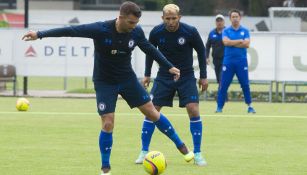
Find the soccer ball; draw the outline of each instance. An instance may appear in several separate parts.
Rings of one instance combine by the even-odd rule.
[[[29,100],[28,100],[25,98],[18,98],[16,104],[16,109],[19,111],[27,111],[29,108],[30,104]]]
[[[166,160],[164,156],[161,152],[155,151],[150,151],[145,157],[143,164],[145,171],[151,175],[158,175],[163,173],[167,166]]]

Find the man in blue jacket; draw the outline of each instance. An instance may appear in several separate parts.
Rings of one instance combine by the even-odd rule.
[[[218,94],[217,107],[216,112],[221,113],[224,106],[226,97],[227,95],[227,91],[233,79],[234,75],[236,75],[238,79],[244,94],[245,102],[248,106],[247,111],[249,113],[257,113],[251,105],[252,103],[249,82],[248,73],[247,50],[250,44],[250,37],[249,30],[240,25],[241,15],[239,10],[234,9],[230,11],[229,16],[230,16],[231,26],[224,29],[222,34],[223,42],[225,46],[221,82],[219,88]]]

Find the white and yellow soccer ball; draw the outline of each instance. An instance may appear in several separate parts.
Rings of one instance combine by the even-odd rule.
[[[27,111],[29,109],[30,105],[29,99],[28,101],[26,98],[18,98],[16,102],[16,109],[19,111]]]
[[[147,173],[151,175],[158,175],[162,174],[165,170],[167,166],[166,160],[163,154],[164,153],[162,153],[158,151],[151,151],[146,155],[144,160],[143,163],[144,168]]]

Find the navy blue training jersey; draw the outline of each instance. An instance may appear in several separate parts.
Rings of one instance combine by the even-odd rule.
[[[166,29],[164,24],[161,24],[154,27],[150,33],[149,41],[161,51],[173,65],[179,69],[181,76],[190,75],[194,75],[193,64],[193,48],[195,49],[198,55],[198,58],[200,70],[200,78],[207,78],[205,59],[206,59],[205,51],[205,47],[201,38],[196,28],[192,26],[180,22],[178,30],[174,32],[170,32]],[[147,55],[146,58],[146,63],[145,76],[150,76],[154,57]],[[165,68],[160,66],[159,71],[157,76],[168,77],[174,77]]]
[[[222,39],[222,33],[223,32],[219,33],[216,28],[209,33],[206,45],[206,56],[209,57],[210,49],[212,46],[212,57],[215,59],[223,59],[224,53],[224,45]]]
[[[129,33],[119,33],[116,31],[115,22],[117,20],[109,20],[111,21],[99,22],[75,26],[54,29],[43,31],[38,32],[38,38],[51,37],[63,37],[67,36],[72,37],[77,37],[92,38],[94,42],[94,62],[93,81],[105,81],[111,83],[117,83],[125,80],[130,77],[135,76],[131,63],[131,54],[136,45],[143,51],[147,54],[150,55],[160,64],[168,71],[173,66],[145,37],[142,27],[138,26]]]

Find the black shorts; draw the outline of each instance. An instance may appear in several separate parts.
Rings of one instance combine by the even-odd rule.
[[[182,77],[176,82],[172,79],[165,79],[158,77],[157,77],[154,82],[153,87],[150,94],[154,105],[157,106],[167,106],[172,107],[173,105],[173,99],[175,95],[176,91],[177,91],[179,98],[179,107],[185,107],[187,104],[192,103],[199,103],[198,91],[197,88],[196,81],[195,77]]]
[[[150,101],[150,97],[146,91],[139,82],[135,76],[132,78],[130,78],[123,82],[115,84],[111,84],[103,81],[95,81],[94,84],[95,89],[96,93],[96,97],[98,113],[101,115],[115,112],[116,104],[119,93],[126,102],[127,102],[131,109],[132,108],[140,106]]]

